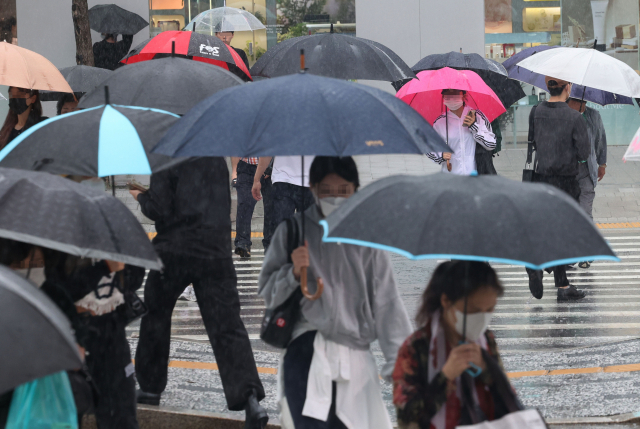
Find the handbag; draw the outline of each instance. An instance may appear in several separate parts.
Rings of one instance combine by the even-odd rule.
[[[530,114],[529,119],[528,145],[527,152],[527,156],[525,166],[523,170],[522,181],[525,182],[534,182],[535,171],[537,167],[537,155],[535,142],[534,137],[534,122],[535,110],[537,106],[534,106]],[[535,160],[533,160],[534,152],[536,152]]]
[[[261,326],[260,338],[266,343],[277,348],[286,348],[291,340],[295,324],[299,320],[301,309],[300,305],[303,295],[300,287],[297,287],[295,291],[290,295],[284,303],[273,309],[266,309],[264,317]],[[299,242],[299,232],[297,222],[291,218],[286,220],[287,234],[287,248],[288,262],[291,263],[291,254]]]

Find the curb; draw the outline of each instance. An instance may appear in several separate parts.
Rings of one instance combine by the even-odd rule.
[[[546,422],[550,425],[565,425],[610,424],[632,423],[636,423],[640,422],[640,411],[609,416],[595,417],[581,417],[561,419],[547,419]]]

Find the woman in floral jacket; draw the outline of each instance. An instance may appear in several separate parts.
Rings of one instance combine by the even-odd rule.
[[[394,385],[393,398],[397,411],[399,429],[453,429],[459,425],[497,419],[521,407],[512,388],[504,375],[494,336],[487,328],[499,296],[504,292],[494,270],[488,265],[480,262],[452,261],[441,264],[436,270],[423,296],[422,304],[416,322],[421,328],[407,339],[399,351],[393,376]],[[465,337],[463,323],[465,291],[467,295],[467,323]],[[469,375],[480,371],[478,376]]]

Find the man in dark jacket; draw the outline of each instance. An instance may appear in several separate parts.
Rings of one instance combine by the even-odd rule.
[[[121,41],[117,42],[117,35],[111,34],[103,34],[103,41],[97,42],[93,45],[94,60],[95,66],[103,69],[114,70],[120,66],[120,60],[126,56],[132,44],[133,39],[133,35],[123,35]]]
[[[587,161],[591,152],[591,147],[585,122],[580,113],[570,108],[566,103],[571,91],[571,83],[547,76],[546,81],[550,95],[550,99],[535,106],[531,113],[530,124],[533,123],[533,130],[528,130],[536,146],[537,165],[535,170],[534,181],[549,184],[562,190],[579,202],[580,186],[577,179],[579,164]],[[553,267],[554,277],[558,300],[575,300],[584,298],[585,293],[569,283],[566,273],[566,265]],[[541,299],[543,295],[542,271],[527,269],[529,276],[529,287],[534,297]]]
[[[250,67],[248,58],[244,50],[234,47],[230,45],[235,33],[232,31],[227,30],[225,31],[217,31],[215,34],[220,40],[233,49],[240,56],[248,70]],[[232,64],[229,64],[229,71],[230,71],[238,76],[245,81],[249,79],[244,72],[242,72],[240,68]],[[236,162],[233,164],[237,164],[237,160]]]
[[[139,203],[143,214],[156,222],[157,234],[152,243],[165,265],[162,272],[153,271],[149,274],[144,292],[144,300],[150,312],[142,319],[135,363],[137,378],[141,389],[138,393],[138,403],[158,405],[167,383],[172,311],[181,293],[189,284],[193,284],[199,307],[217,362],[229,410],[246,410],[245,429],[265,428],[268,418],[266,412],[257,402],[266,396],[258,375],[248,335],[240,316],[240,303],[237,288],[237,279],[231,256],[231,235],[229,171],[223,158],[206,157],[191,159],[151,176],[151,184],[148,192],[130,191]]]

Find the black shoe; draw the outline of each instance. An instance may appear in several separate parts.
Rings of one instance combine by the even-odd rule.
[[[532,295],[537,299],[542,299],[543,295],[543,284],[541,280],[539,281],[535,281],[538,279],[529,279],[529,288]]]
[[[574,285],[569,285],[567,289],[558,288],[557,295],[557,300],[559,301],[578,300],[584,298],[586,294],[584,291],[578,290]]]
[[[250,258],[251,256],[251,254],[249,250],[243,248],[237,247],[236,246],[235,253],[235,254],[239,255],[242,258]]]
[[[154,405],[157,406],[160,404],[161,394],[157,394],[145,392],[140,389],[136,389],[136,400],[138,404]]]
[[[267,423],[269,419],[268,415],[265,409],[259,404],[255,393],[248,398],[245,408],[246,416],[244,429],[262,429],[266,428]]]
[[[231,183],[231,187],[233,188],[237,188],[237,179],[232,179]]]
[[[579,267],[583,269],[586,269],[590,268],[591,264],[589,261],[583,261],[578,264]]]

